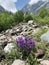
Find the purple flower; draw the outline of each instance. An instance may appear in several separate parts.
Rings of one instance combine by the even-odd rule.
[[[32,38],[31,38],[26,35],[24,36],[18,37],[18,39],[16,41],[18,45],[19,48],[21,49],[25,49],[27,53],[31,52],[31,49],[35,47],[35,44]]]

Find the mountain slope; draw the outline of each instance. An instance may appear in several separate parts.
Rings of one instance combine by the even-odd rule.
[[[49,1],[39,1],[35,4],[31,5],[27,4],[22,10],[25,14],[26,12],[30,13],[34,13],[34,14],[38,12],[40,8],[41,9],[43,7],[45,7],[49,9]]]
[[[0,12],[1,12],[5,11],[3,7],[1,5],[0,7]]]

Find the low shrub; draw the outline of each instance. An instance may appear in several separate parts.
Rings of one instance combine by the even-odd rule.
[[[24,17],[24,21],[27,22],[30,20],[33,20],[33,18],[31,14],[25,14]]]
[[[9,28],[12,28],[10,27],[14,25],[13,15],[6,13],[1,13],[0,16],[0,32],[5,30]]]

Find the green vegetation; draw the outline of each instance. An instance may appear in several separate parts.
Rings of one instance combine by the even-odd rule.
[[[0,32],[9,28],[11,28],[11,26],[13,26],[21,22],[28,22],[28,20],[34,20],[34,22],[40,25],[41,27],[41,25],[45,25],[48,24],[49,26],[49,10],[48,10],[44,8],[40,9],[39,13],[35,15],[27,13],[25,14],[21,11],[19,11],[14,14],[7,12],[0,13]]]
[[[13,26],[13,16],[7,12],[3,12],[5,13],[1,13],[0,16],[0,31],[5,30],[11,27],[12,24]]]
[[[45,8],[41,8],[39,14],[40,17],[43,18],[46,16],[49,16],[49,11]]]
[[[7,61],[11,61],[12,60],[12,61],[16,59],[21,59],[21,60],[25,60],[26,61],[26,65],[29,64],[29,65],[39,65],[40,64],[40,61],[37,61],[39,57],[40,58],[40,56],[42,56],[41,58],[43,59],[48,59],[49,58],[49,46],[46,45],[44,42],[39,44],[31,47],[31,49],[30,48],[28,49],[30,52],[28,53],[28,55],[26,55],[26,54],[28,51],[26,53],[24,53],[24,50],[26,50],[26,47],[29,48],[26,46],[26,47],[25,46],[21,45],[21,47],[18,46],[18,43],[16,42],[16,43],[13,43],[15,47],[11,51],[10,53],[8,53],[5,56]],[[22,44],[20,41],[24,42],[21,40],[17,41],[20,42]],[[30,39],[31,40],[31,38],[29,39],[30,42],[29,43],[31,43]],[[32,44],[34,44],[34,42],[33,42],[34,40],[32,42]],[[23,58],[26,57],[25,59]],[[37,52],[39,50],[39,52]],[[40,51],[42,51],[41,53]],[[31,46],[31,44],[30,45]],[[25,47],[25,49],[24,48]],[[18,38],[19,39],[19,38]],[[28,39],[28,38],[27,39]],[[24,40],[25,41],[25,40]],[[27,44],[27,43],[26,43]],[[33,48],[32,47],[33,47]],[[23,50],[23,51],[22,50]],[[30,50],[31,50],[31,51]],[[42,55],[43,55],[43,56]]]
[[[28,36],[24,36],[20,37],[16,40],[16,44],[14,41],[13,44],[14,42],[14,47],[11,51],[10,53],[5,53],[5,59],[8,61],[12,60],[17,59],[25,60],[27,65],[27,63],[30,65],[39,65],[40,62],[36,61],[39,59],[37,58],[43,55],[42,59],[48,59],[49,55],[49,45],[46,45],[44,41],[43,44],[40,40],[40,36],[49,30],[46,28],[39,27],[40,29],[36,32],[38,33],[34,33],[33,36],[30,31],[28,34]],[[4,31],[7,29],[12,27],[13,26],[14,26],[19,23],[24,22],[24,23],[30,21],[28,20],[33,20],[34,22],[40,26],[47,25],[45,24],[49,25],[49,11],[47,9],[43,8],[41,9],[40,9],[39,13],[35,15],[27,13],[25,14],[21,11],[19,11],[14,14],[7,12],[0,13],[0,31],[1,33],[4,29]],[[35,37],[35,41],[34,43],[34,39],[32,39],[32,36]],[[2,52],[2,50],[0,50],[0,55]],[[38,43],[39,41],[39,45]]]
[[[19,11],[18,12],[14,14],[7,12],[0,13],[0,32],[9,28],[10,28],[18,23],[23,21],[24,17],[24,16],[23,12]]]
[[[25,14],[24,17],[24,21],[26,22],[30,20],[33,20],[33,18],[31,14]]]
[[[17,23],[22,22],[24,19],[24,13],[22,11],[18,11],[18,12],[14,14],[14,21]]]
[[[46,9],[46,8],[42,8],[40,9],[38,14],[33,16],[33,19],[36,24],[37,22],[40,26],[43,25],[47,25],[45,24],[49,25],[49,10]]]

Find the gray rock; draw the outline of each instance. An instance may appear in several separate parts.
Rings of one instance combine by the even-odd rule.
[[[2,35],[4,34],[0,34],[0,38]]]
[[[22,31],[21,27],[20,29],[19,27],[16,31],[16,33],[21,33]]]
[[[22,32],[22,31],[21,27],[16,28],[18,27],[15,28],[17,29],[13,28],[11,34],[12,36],[17,35],[19,35],[17,34]]]
[[[43,65],[49,65],[49,60],[42,60],[40,63]]]
[[[23,25],[22,28],[23,26],[22,30],[24,31],[27,31],[28,29],[27,25]]]
[[[13,43],[9,43],[5,46],[4,51],[6,53],[8,53],[9,51],[9,54],[14,47]]]
[[[1,35],[3,36],[0,36],[0,46],[2,46],[4,48],[7,44],[8,41],[5,35]]]
[[[17,37],[15,34],[13,37],[12,35],[12,40],[15,41],[16,41]]]
[[[0,46],[0,61],[4,59],[5,59],[5,54],[2,48]]]
[[[41,38],[42,43],[44,40],[44,42],[49,43],[49,32],[48,30],[45,34],[41,35],[40,40]]]
[[[17,59],[19,60],[15,60],[12,65],[25,65],[25,62],[21,60]]]
[[[23,32],[19,34],[21,35],[27,35],[31,32],[28,31],[27,32]]]
[[[29,26],[31,24],[33,24],[33,20],[29,20],[28,22]]]
[[[0,40],[6,39],[6,36],[4,35],[3,34],[0,38]]]
[[[9,43],[13,41],[12,38],[12,37],[13,36],[9,35],[5,37],[7,38],[7,43]]]
[[[37,25],[33,25],[33,28],[37,28],[40,27],[36,24]]]
[[[12,33],[12,29],[9,29],[5,31],[5,34],[11,34]]]

